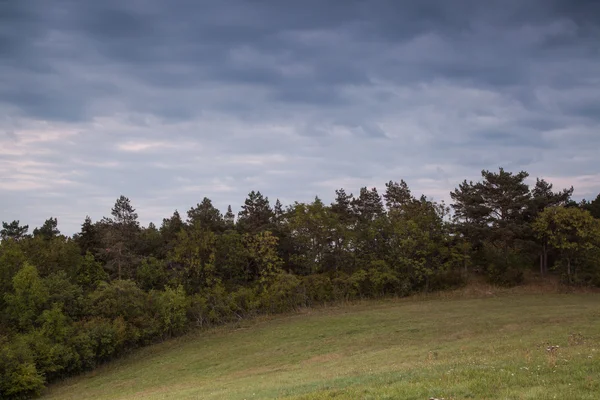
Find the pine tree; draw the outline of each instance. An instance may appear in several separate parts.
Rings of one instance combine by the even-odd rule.
[[[232,211],[231,205],[228,205],[227,211],[225,215],[224,216],[224,220],[225,224],[228,228],[232,228],[235,224],[235,216],[233,212]]]
[[[206,228],[214,232],[218,232],[222,231],[224,224],[223,217],[220,211],[214,207],[211,200],[206,197],[201,202],[187,212],[188,218],[187,222],[189,225],[200,224]]]
[[[251,191],[248,196],[238,215],[238,219],[237,224],[244,232],[255,233],[269,228],[273,214],[272,210],[269,203],[268,197],[265,197],[259,192]]]
[[[415,200],[407,184],[404,180],[401,180],[400,183],[389,181],[386,185],[386,190],[383,196],[385,200],[386,206],[389,211],[397,211],[401,210],[411,203]]]
[[[29,228],[29,225],[20,226],[20,220],[15,220],[10,223],[2,222],[2,230],[0,230],[0,237],[2,240],[13,239],[18,241],[22,239],[27,236],[27,232]]]
[[[370,191],[367,187],[360,188],[360,194],[352,203],[352,207],[354,214],[358,216],[361,221],[371,221],[384,214],[384,210],[381,197],[378,193],[376,188],[372,188]]]
[[[60,234],[60,232],[57,228],[57,218],[53,218],[51,217],[45,221],[41,228],[35,228],[33,232],[34,237],[41,237],[45,239],[50,239]]]

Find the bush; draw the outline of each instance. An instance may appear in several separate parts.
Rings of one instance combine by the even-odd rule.
[[[9,343],[0,340],[0,398],[5,399],[25,399],[39,394],[44,386],[45,380],[42,374],[37,370],[34,359],[34,355],[25,342],[21,337],[16,337]]]
[[[262,309],[268,312],[276,313],[291,310],[297,307],[303,303],[304,296],[302,294],[300,281],[295,275],[287,273],[280,273],[273,278],[271,283],[266,287],[261,296]]]
[[[329,277],[321,274],[322,275],[310,275],[302,278],[302,284],[304,288],[305,300],[307,305],[321,304],[333,300],[334,296],[333,284]]]

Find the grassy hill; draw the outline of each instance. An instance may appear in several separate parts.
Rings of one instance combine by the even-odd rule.
[[[195,334],[140,350],[131,355],[86,374],[50,387],[42,399],[265,399],[274,398],[307,399],[427,399],[434,397],[449,399],[600,399],[600,294],[490,294],[476,297],[437,295],[411,299],[376,301],[303,311],[296,314],[258,319]]]

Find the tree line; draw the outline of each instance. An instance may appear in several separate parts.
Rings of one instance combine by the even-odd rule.
[[[331,205],[316,197],[311,203],[296,203],[284,207],[278,199],[273,206],[260,192],[250,192],[236,217],[229,206],[224,215],[206,198],[186,212],[185,219],[177,211],[157,225],[141,226],[131,201],[123,195],[116,200],[110,216],[94,222],[87,216],[78,233],[70,237],[60,234],[57,218],[50,218],[32,232],[18,221],[2,222],[0,249],[0,399],[26,398],[40,393],[46,383],[93,367],[132,349],[181,334],[192,328],[203,328],[266,313],[275,313],[335,301],[448,289],[462,285],[470,274],[478,273],[496,285],[517,285],[529,270],[540,276],[555,274],[567,284],[600,286],[600,195],[592,201],[572,201],[573,188],[554,191],[552,184],[540,179],[530,188],[527,172],[511,173],[500,168],[497,172],[482,171],[480,182],[463,181],[451,194],[451,206],[413,195],[406,182],[389,181],[382,195],[374,188],[362,187],[356,196],[339,188]]]

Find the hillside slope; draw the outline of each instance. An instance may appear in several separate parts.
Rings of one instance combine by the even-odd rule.
[[[431,396],[448,399],[476,398],[545,399],[600,399],[600,296],[596,294],[545,294],[462,299],[391,300],[306,311],[297,314],[256,320],[196,334],[150,347],[84,375],[50,387],[42,399],[258,399],[281,398],[308,399],[334,398],[363,399],[427,399]]]

